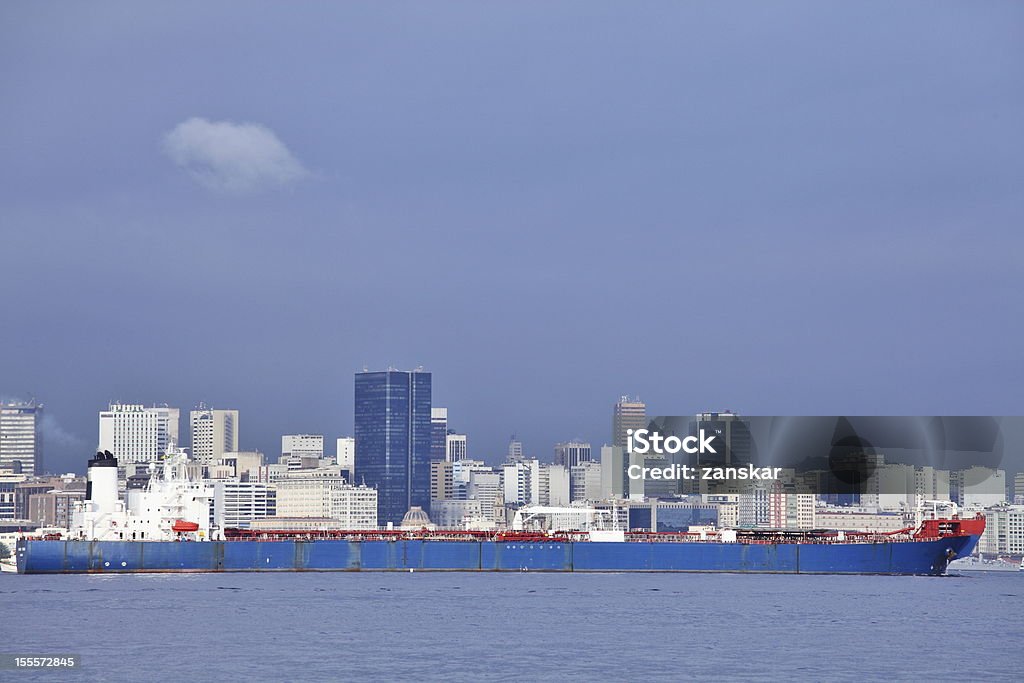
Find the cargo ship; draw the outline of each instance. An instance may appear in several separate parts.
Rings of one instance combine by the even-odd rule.
[[[860,533],[826,530],[803,531],[722,529],[672,533],[599,529],[584,531],[477,531],[406,529],[294,531],[227,529],[211,535],[207,500],[201,483],[188,480],[185,454],[169,456],[145,489],[128,491],[124,503],[118,499],[116,458],[105,452],[90,460],[86,498],[76,510],[69,535],[21,538],[16,545],[17,571],[26,574],[172,572],[335,571],[658,572],[757,572],[761,573],[943,575],[952,560],[970,555],[984,530],[985,517],[922,520],[919,526],[886,533]]]

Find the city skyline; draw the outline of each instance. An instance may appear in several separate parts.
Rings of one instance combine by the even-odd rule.
[[[1020,3],[884,9],[885,20],[859,6],[805,4],[770,8],[662,4],[657,12],[604,4],[550,6],[536,16],[523,7],[409,8],[399,16],[381,7],[332,6],[314,19],[273,5],[246,15],[214,2],[200,14],[175,4],[115,20],[116,12],[69,6],[56,17],[39,5],[7,7],[0,31],[0,68],[7,96],[0,117],[0,269],[10,290],[4,305],[11,332],[0,337],[1,395],[45,401],[53,466],[77,467],[74,455],[94,447],[94,412],[114,400],[226,406],[242,410],[244,447],[269,448],[285,432],[345,433],[352,410],[348,378],[362,367],[429,367],[436,376],[435,398],[479,453],[500,455],[514,431],[535,455],[566,439],[607,440],[607,404],[624,393],[640,394],[656,414],[732,409],[748,414],[1021,414],[1019,345],[1024,317],[1022,250],[1024,139],[1018,131],[1024,105]],[[225,45],[222,26],[245,38]]]

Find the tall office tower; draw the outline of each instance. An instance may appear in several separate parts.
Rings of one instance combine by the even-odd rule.
[[[1019,505],[1024,504],[1024,472],[1018,472],[1014,478],[1014,489],[1013,500],[1015,504]]]
[[[530,504],[533,498],[532,487],[532,469],[529,464],[521,462],[503,464],[502,471],[504,501],[508,504],[519,506]]]
[[[588,462],[592,460],[591,451],[591,444],[575,440],[573,441],[556,444],[555,449],[555,464],[570,468],[582,462]]]
[[[38,475],[43,473],[43,446],[41,428],[43,413],[43,406],[32,401],[26,403],[0,403],[0,469],[13,471],[17,470],[21,474]]]
[[[432,460],[430,464],[431,470],[431,501],[444,500],[451,500],[454,496],[454,463],[447,461],[436,461]]]
[[[628,497],[629,488],[628,465],[628,458],[622,446],[602,446],[600,453],[601,475],[601,499],[624,498]]]
[[[440,461],[446,459],[446,439],[448,432],[447,408],[431,408],[431,461]]]
[[[601,500],[601,463],[590,461],[584,461],[570,467],[570,498],[572,502],[592,501]]]
[[[753,457],[753,445],[748,421],[744,420],[737,414],[727,411],[722,413],[710,412],[697,414],[689,426],[690,435],[696,436],[702,428],[706,434],[715,434],[715,445],[724,442],[724,449],[720,448],[715,455],[702,454],[699,459],[699,465],[720,465],[725,466],[750,464]]]
[[[179,443],[179,409],[165,406],[147,408],[140,404],[111,403],[107,410],[99,412],[99,450],[112,452],[120,465],[154,462],[162,458],[170,447]]]
[[[429,511],[430,495],[431,423],[431,373],[420,370],[407,372],[390,369],[382,372],[364,371],[355,375],[355,464],[359,479],[378,491],[378,520],[383,526],[390,522],[398,526],[411,506],[417,506]]]
[[[457,434],[453,432],[449,432],[446,436],[446,461],[451,462],[456,462],[467,459],[467,436],[464,434]]]
[[[351,483],[354,483],[355,467],[355,439],[352,437],[338,437],[336,443],[336,463],[343,470],[347,472],[347,477]]]
[[[635,430],[647,428],[646,406],[638,397],[632,398],[623,395],[613,407],[612,444],[626,450],[627,444],[627,433],[630,429]]]
[[[507,462],[513,463],[522,461],[524,459],[524,455],[522,442],[518,440],[514,434],[513,434],[510,439],[508,446],[507,457]]]
[[[201,403],[196,409],[190,411],[191,454],[194,459],[207,464],[211,464],[222,458],[225,452],[238,452],[238,435],[239,416],[237,410],[210,409]]]

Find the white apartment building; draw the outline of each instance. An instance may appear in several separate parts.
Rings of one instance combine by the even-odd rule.
[[[986,522],[986,528],[979,545],[979,552],[988,556],[1024,556],[1024,505],[999,505],[985,510]]]
[[[43,448],[41,426],[43,406],[33,403],[0,403],[0,470],[29,475],[38,475],[43,473]]]
[[[338,465],[319,469],[282,472],[275,478],[277,516],[291,518],[325,518],[339,521],[338,528],[353,529],[369,529],[377,527],[377,490],[364,486],[354,486],[347,483]]]
[[[147,408],[140,404],[111,403],[107,410],[99,412],[99,451],[110,451],[117,459],[120,466],[159,461],[171,446],[179,443],[179,409],[165,406]]]
[[[201,404],[197,409],[190,411],[191,451],[192,458],[205,464],[213,463],[220,459],[228,452],[237,452],[239,448],[239,415],[237,410],[210,409]]]
[[[976,466],[965,470],[956,471],[951,474],[951,488],[955,488],[957,492],[957,498],[956,502],[965,508],[977,510],[1001,504],[1008,501],[1006,489],[1006,474],[1004,470]]]
[[[336,441],[336,456],[335,463],[343,470],[349,473],[350,481],[355,481],[354,477],[355,473],[355,441],[354,437],[339,437]]]
[[[504,464],[502,470],[504,499],[506,503],[520,506],[528,504],[532,501],[532,474],[530,466],[522,462]]]
[[[378,528],[378,497],[376,489],[361,485],[357,486],[348,485],[331,489],[329,505],[330,518],[340,522],[339,527],[348,530],[369,530]]]
[[[769,527],[777,529],[805,530],[817,528],[815,514],[816,502],[814,494],[804,493],[797,493],[773,490],[769,494]]]
[[[571,502],[596,501],[601,499],[601,488],[602,475],[600,462],[583,461],[570,468],[570,494]]]
[[[248,528],[252,520],[275,516],[275,492],[272,486],[257,482],[242,482],[234,480],[225,480],[214,483],[213,510],[213,524],[221,529],[230,528]]]

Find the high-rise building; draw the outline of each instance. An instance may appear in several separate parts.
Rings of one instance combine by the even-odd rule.
[[[451,432],[446,435],[446,455],[445,459],[449,462],[456,462],[467,459],[467,436],[464,434],[458,434]]]
[[[431,470],[431,501],[448,500],[454,498],[454,484],[453,469],[454,463],[449,461],[434,461],[432,460],[430,464]]]
[[[230,528],[247,528],[253,520],[276,516],[276,493],[273,487],[261,482],[243,482],[227,480],[214,483],[213,508],[213,523],[221,529]]]
[[[397,527],[410,507],[417,506],[429,511],[430,493],[431,427],[431,374],[420,370],[410,371],[387,370],[380,372],[363,372],[355,374],[355,464],[359,480],[376,489],[378,494],[378,520],[382,524],[392,523]]]
[[[190,412],[191,454],[194,459],[205,464],[211,464],[222,458],[225,452],[238,452],[239,435],[238,431],[239,415],[237,410],[211,409],[202,404]]]
[[[179,443],[179,409],[165,406],[147,408],[140,404],[111,403],[107,410],[99,412],[99,439],[98,450],[112,452],[120,465],[154,462],[162,458],[171,446]]]
[[[523,443],[517,439],[515,435],[512,435],[509,442],[507,452],[507,462],[521,462],[524,458]]]
[[[1014,478],[1014,487],[1013,502],[1018,505],[1024,504],[1024,472],[1018,472]]]
[[[504,464],[502,470],[503,494],[505,503],[520,506],[530,504],[532,500],[532,476],[531,467],[526,463],[518,462]]]
[[[963,507],[973,510],[998,505],[1008,501],[1006,490],[1006,474],[1004,470],[1000,470],[977,466],[968,469],[951,472],[950,478],[951,482],[950,486],[953,500]]]
[[[354,483],[355,469],[355,439],[352,437],[339,437],[336,442],[336,463],[343,471],[347,472],[347,476],[350,482]]]
[[[625,450],[627,446],[627,440],[628,430],[639,430],[647,427],[646,405],[638,398],[631,398],[623,395],[613,407],[612,444]]]
[[[699,459],[699,464],[709,466],[734,466],[752,463],[753,445],[749,423],[738,415],[729,411],[724,412],[708,412],[697,414],[689,426],[689,434],[696,437],[701,429],[707,434],[715,435],[715,445],[724,442],[724,448],[718,448],[716,454],[702,454]]]
[[[447,408],[441,407],[432,407],[431,412],[431,461],[446,460],[447,444],[446,439],[448,432]]]
[[[593,461],[583,461],[570,467],[570,498],[572,502],[592,501],[601,500],[601,464]]]
[[[623,447],[615,445],[609,446],[602,446],[600,459],[601,467],[601,499],[624,498],[628,497],[628,460]]]
[[[0,469],[28,475],[38,475],[43,473],[43,447],[41,427],[44,406],[31,401],[27,403],[0,403]]]
[[[587,462],[592,461],[591,446],[588,442],[574,441],[556,444],[555,449],[555,464],[570,468],[582,462]]]

